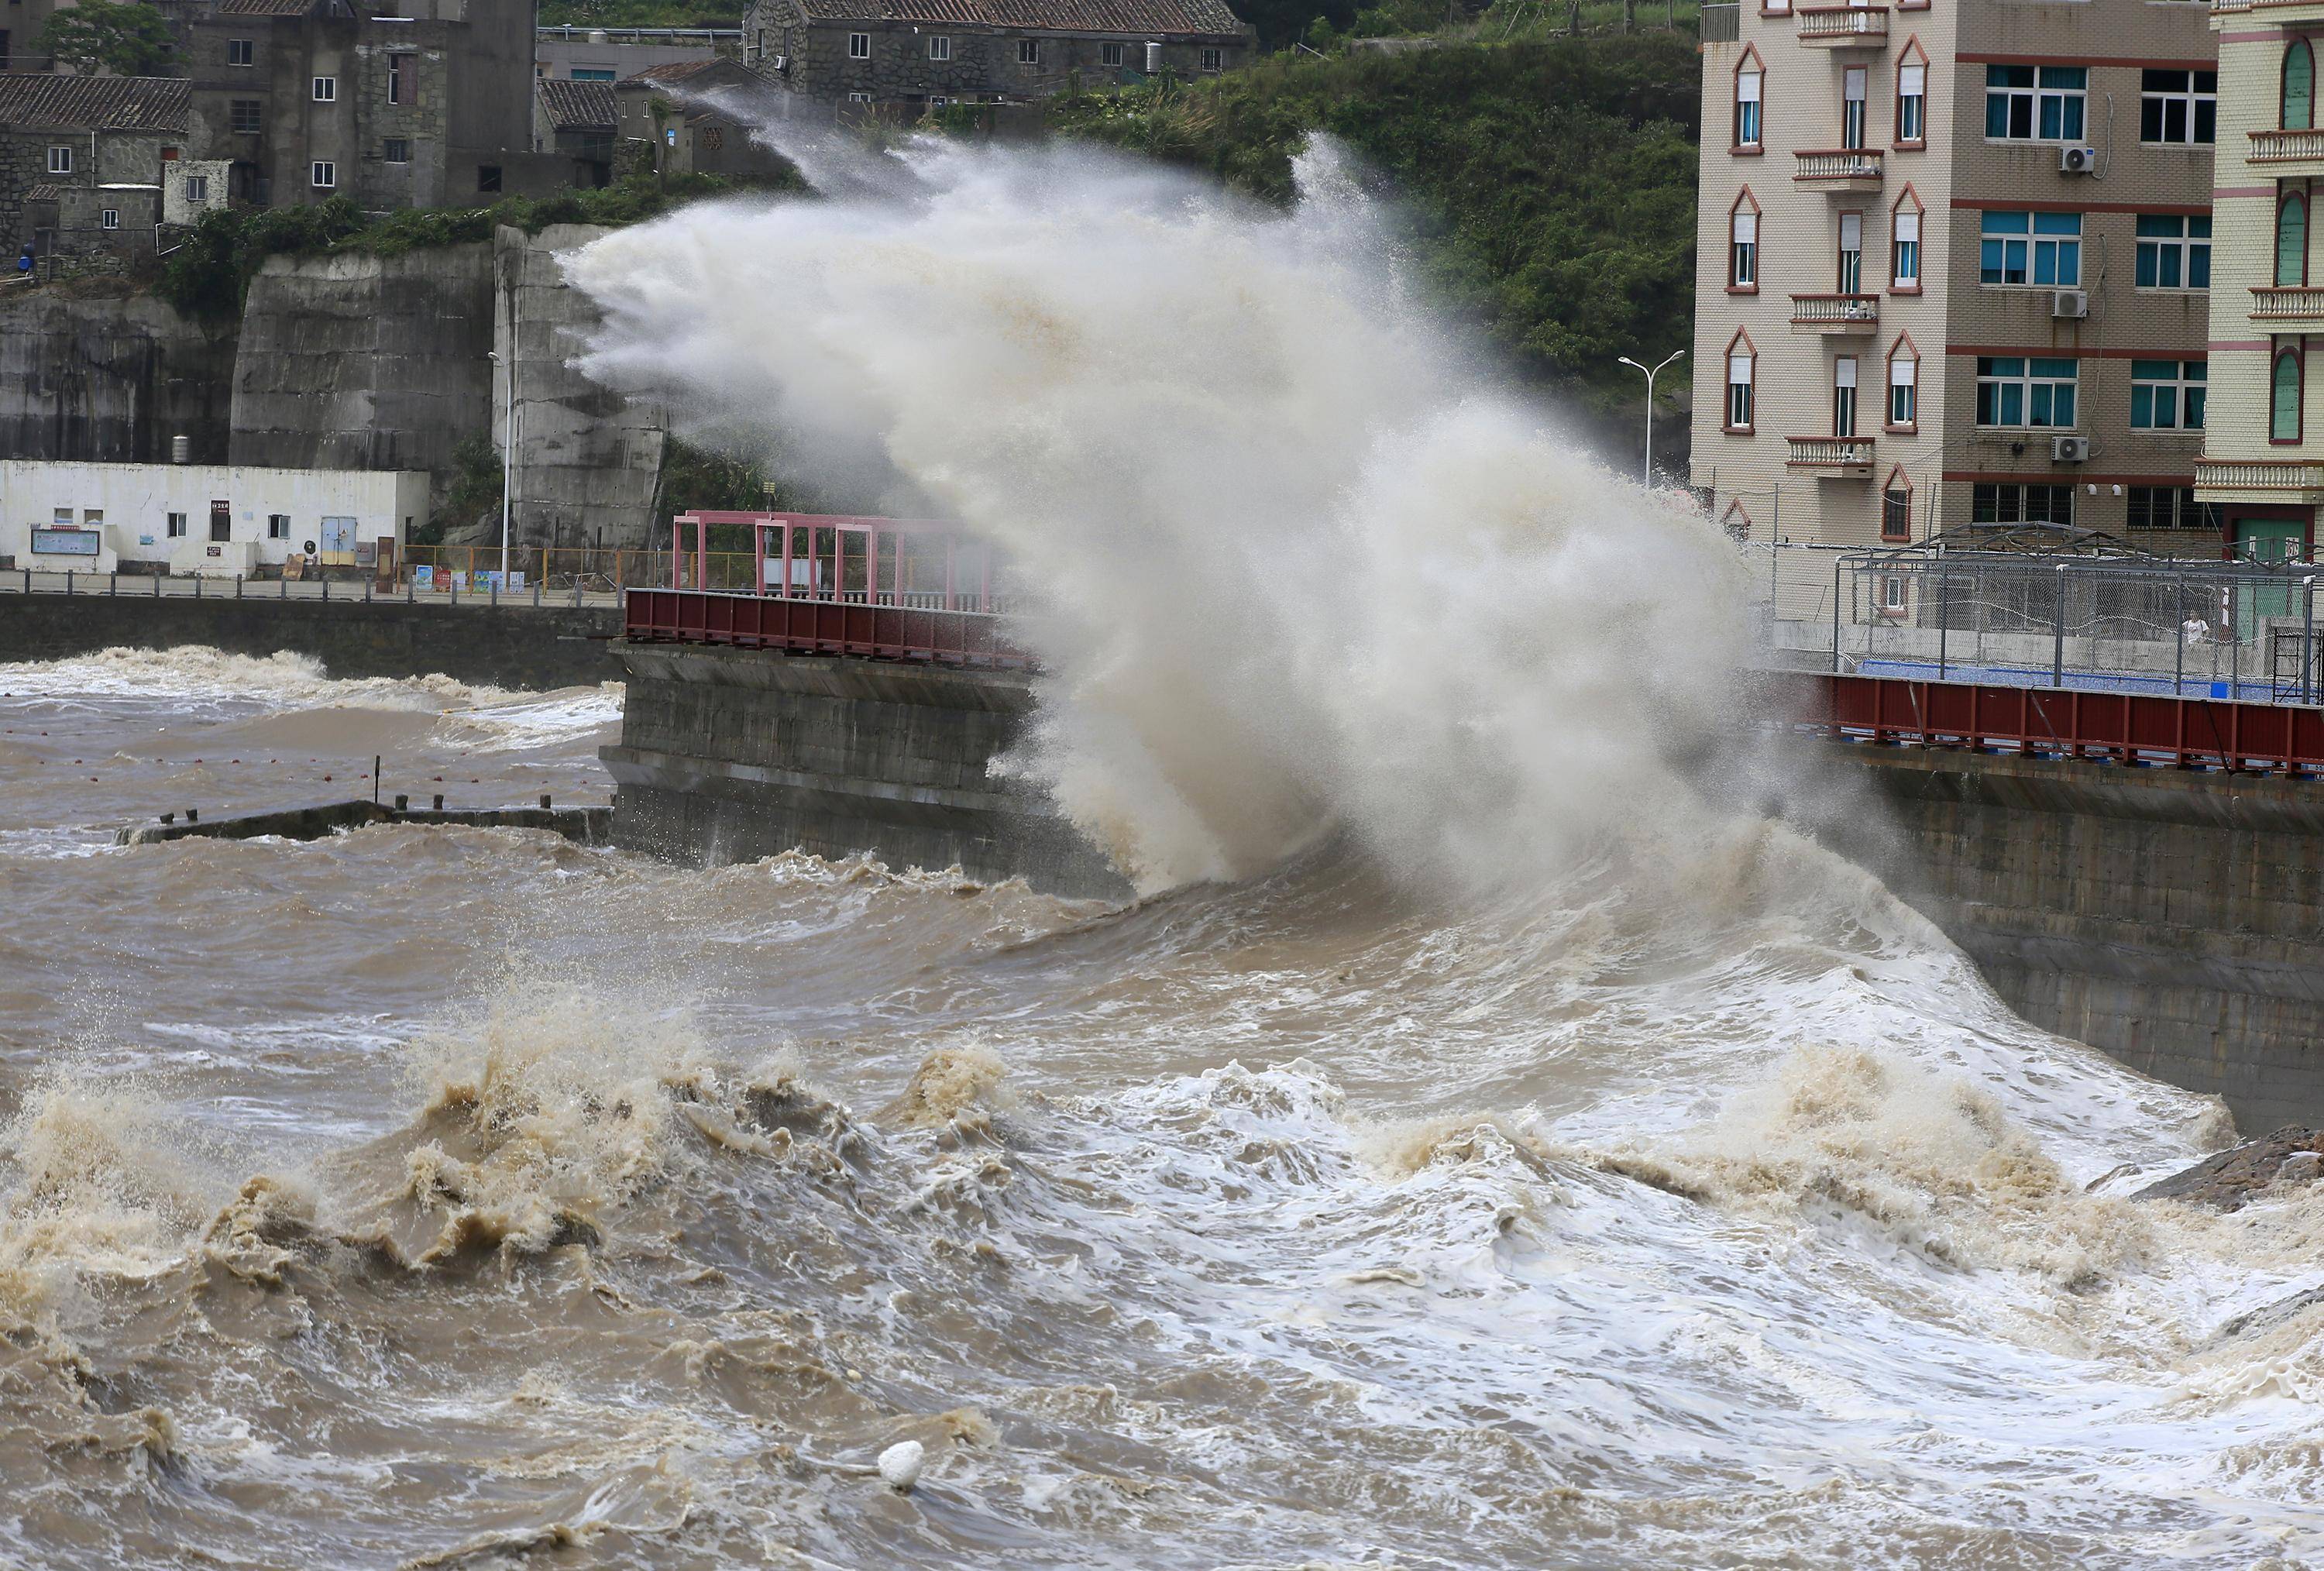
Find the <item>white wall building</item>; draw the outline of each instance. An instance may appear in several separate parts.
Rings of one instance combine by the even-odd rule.
[[[325,566],[370,566],[384,540],[401,545],[427,518],[429,477],[424,472],[313,470],[225,466],[0,461],[0,555],[18,568],[110,573],[124,567],[236,577],[280,566],[293,553],[315,556]]]

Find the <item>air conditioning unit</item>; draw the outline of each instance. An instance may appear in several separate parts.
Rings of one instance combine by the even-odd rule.
[[[2060,149],[2060,171],[2068,174],[2087,174],[2094,172],[2098,158],[2097,149],[2087,146],[2067,145]]]
[[[2052,314],[2053,319],[2083,319],[2089,316],[2089,299],[2087,291],[2077,290],[2058,290],[2052,292]]]
[[[2070,463],[2078,464],[2087,462],[2089,456],[2089,439],[2085,436],[2061,435],[2052,438],[2052,458],[2054,463]]]

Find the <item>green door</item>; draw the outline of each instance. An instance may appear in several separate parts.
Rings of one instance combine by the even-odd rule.
[[[2305,545],[2305,527],[2300,521],[2278,519],[2236,519],[2233,535],[2237,557],[2262,562],[2282,562],[2301,553]],[[2247,642],[2256,638],[2262,620],[2292,615],[2293,588],[2288,578],[2281,582],[2252,587],[2237,596],[2235,621],[2237,639]]]

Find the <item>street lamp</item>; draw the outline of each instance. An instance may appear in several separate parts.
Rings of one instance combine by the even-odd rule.
[[[503,367],[507,378],[504,433],[503,499],[501,538],[501,563],[502,582],[505,587],[509,567],[511,522],[513,485],[513,460],[516,444],[515,418],[515,366],[512,354],[505,362],[497,351],[488,351],[488,358]]]
[[[1642,485],[1651,486],[1654,379],[1658,373],[1687,352],[1682,349],[1674,352],[1655,366],[1650,368],[1628,356],[1619,357],[1619,363],[1629,365],[1643,372],[1646,378],[1646,450],[1642,467]]]

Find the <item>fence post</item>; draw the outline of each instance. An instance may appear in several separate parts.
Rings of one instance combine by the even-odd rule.
[[[2174,697],[2183,697],[2183,676],[2184,654],[2187,644],[2186,632],[2185,573],[2182,568],[2176,577],[2176,621],[2173,631],[2175,650],[2174,667]]]
[[[2053,617],[2053,662],[2052,688],[2062,688],[2063,645],[2065,622],[2066,564],[2061,563],[2056,566],[2056,591]]]
[[[1950,578],[1940,558],[1939,567],[1939,606],[1940,615],[1939,681],[1946,680],[1950,614]]]
[[[118,597],[118,574],[117,568],[111,573],[108,589],[108,597]]]
[[[1847,556],[1843,555],[1835,558],[1834,587],[1832,605],[1832,639],[1831,669],[1834,675],[1840,672],[1840,578]]]
[[[69,597],[74,592],[74,570],[68,568],[66,574],[65,594]]]
[[[2315,575],[2310,575],[2303,578],[2303,627],[2301,651],[2301,694],[2303,704],[2311,702],[2311,682],[2315,613]]]

